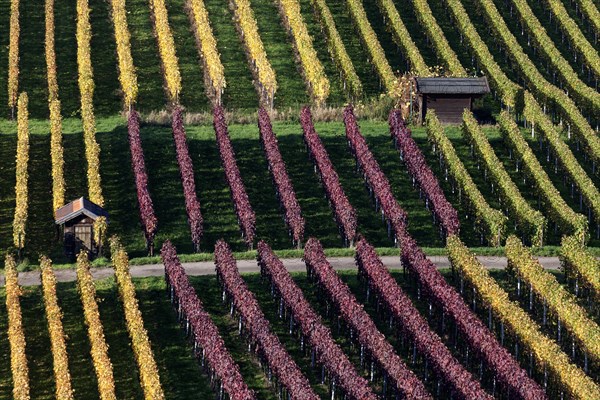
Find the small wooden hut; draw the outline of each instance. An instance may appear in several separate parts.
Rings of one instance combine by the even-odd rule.
[[[418,97],[419,123],[424,122],[426,114],[429,109],[433,109],[441,122],[446,123],[459,124],[462,120],[462,115],[465,108],[472,110],[473,100],[491,92],[486,77],[472,78],[437,77],[423,78],[415,78],[416,84],[416,90]]]
[[[59,227],[64,243],[64,251],[67,256],[73,258],[82,250],[87,250],[91,258],[98,256],[99,247],[94,238],[94,222],[100,217],[105,217],[108,224],[108,213],[102,208],[96,204],[82,197],[71,202],[56,210],[55,215],[55,224]]]

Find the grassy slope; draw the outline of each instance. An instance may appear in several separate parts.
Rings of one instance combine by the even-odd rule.
[[[116,43],[114,37],[114,26],[110,15],[111,9],[110,3],[102,0],[89,0],[91,10],[90,17],[90,22],[92,26],[91,55],[94,72],[95,92],[94,98],[95,114],[98,116],[104,116],[113,115],[119,112],[121,108],[120,84],[117,78],[118,70],[117,66]]]

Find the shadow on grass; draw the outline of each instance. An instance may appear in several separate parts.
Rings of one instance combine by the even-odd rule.
[[[68,337],[66,342],[73,389],[76,397],[78,397],[94,400],[98,399],[98,392],[96,376],[90,352],[91,350],[86,327],[82,306],[75,282],[57,283],[57,293],[59,300],[59,305],[63,313],[63,328]]]
[[[105,198],[105,208],[109,213],[110,217],[109,234],[118,234],[132,256],[141,256],[148,255],[145,251],[145,243],[139,222],[139,214],[133,174],[131,167],[131,158],[129,150],[126,126],[120,126],[112,131],[97,133],[97,140],[101,148],[100,156],[103,193]]]
[[[191,282],[202,302],[205,310],[210,313],[213,321],[218,328],[228,350],[239,367],[245,382],[250,389],[254,390],[257,398],[268,400],[275,400],[277,397],[269,383],[265,374],[262,370],[257,358],[253,354],[248,352],[247,344],[239,334],[237,320],[232,318],[229,313],[229,307],[221,302],[221,294],[220,285],[217,283],[216,276],[211,276],[210,279],[197,279],[197,277],[190,277]]]
[[[109,347],[109,356],[113,366],[116,397],[120,399],[143,399],[143,392],[140,385],[138,369],[131,346],[125,322],[122,305],[113,279],[109,278],[101,281],[96,281],[96,286],[99,310],[106,340]]]

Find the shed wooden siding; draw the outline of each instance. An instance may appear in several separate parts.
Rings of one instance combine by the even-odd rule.
[[[433,95],[424,95],[425,100],[424,103],[425,106],[422,110],[422,119],[423,121],[427,111],[431,109],[435,110],[437,116],[442,123],[459,124],[462,122],[462,115],[465,108],[471,110],[472,104],[472,100],[470,96],[451,96],[445,95],[441,97]]]

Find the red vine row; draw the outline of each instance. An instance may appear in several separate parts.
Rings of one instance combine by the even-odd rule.
[[[195,252],[199,251],[200,242],[203,232],[203,219],[200,208],[200,204],[197,197],[194,174],[194,170],[187,143],[185,128],[183,122],[182,110],[180,106],[176,106],[172,114],[172,131],[175,144],[177,157],[184,193],[188,221],[191,231],[191,236]]]
[[[189,281],[188,277],[177,256],[175,248],[168,239],[163,245],[161,251],[161,256],[165,269],[165,275],[167,286],[172,302],[177,310],[180,321],[185,324],[186,333],[191,333],[195,355],[201,358],[202,363],[207,369],[211,380],[216,379],[218,388],[229,395],[230,400],[255,400],[254,392],[247,387],[240,373],[238,365],[234,362],[209,314],[203,308],[201,302]]]
[[[455,359],[436,333],[431,330],[428,323],[414,306],[408,296],[405,294],[379,258],[374,249],[366,240],[361,238],[357,243],[355,257],[359,272],[359,278],[367,282],[368,292],[375,294],[399,324],[401,331],[413,341],[419,353],[425,357],[439,376],[444,380],[456,395],[463,399],[492,399],[481,387],[479,382]]]
[[[388,237],[393,229],[395,238],[398,231],[406,229],[407,219],[407,214],[398,203],[394,196],[389,182],[369,148],[363,136],[361,135],[359,127],[354,114],[352,106],[348,106],[344,111],[344,120],[346,135],[349,145],[358,165],[362,171],[364,178],[375,197],[376,201],[376,209],[380,207],[388,223]]]
[[[504,347],[500,345],[495,337],[469,308],[454,288],[449,285],[431,261],[427,259],[425,255],[410,235],[406,231],[400,238],[401,256],[402,264],[414,275],[426,294],[447,314],[452,318],[460,334],[464,337],[468,344],[482,359],[500,382],[509,391],[509,397],[514,396],[524,399],[536,400],[546,398],[544,391],[526,372]]]
[[[229,136],[223,108],[217,105],[213,112],[213,123],[221,159],[225,173],[227,182],[229,186],[235,210],[244,240],[251,250],[253,244],[256,226],[256,217],[249,201],[248,196],[237,165],[234,151]]]
[[[320,400],[319,396],[313,391],[308,380],[302,373],[297,365],[275,334],[272,333],[269,323],[265,317],[255,297],[248,289],[238,270],[236,262],[228,245],[220,239],[216,244],[214,253],[217,276],[224,292],[231,299],[234,309],[240,314],[240,330],[245,327],[250,337],[250,342],[254,343],[270,369],[277,378],[282,386],[286,389],[290,399],[297,400]]]
[[[311,114],[309,107],[304,107],[301,112],[300,119],[304,134],[303,138],[315,167],[318,172],[330,204],[333,209],[336,221],[340,229],[345,242],[352,246],[356,235],[357,223],[356,213],[345,194],[343,189],[339,181],[339,178],[319,137],[314,127]]]
[[[376,325],[358,302],[348,287],[339,277],[327,260],[320,243],[316,238],[312,238],[307,241],[304,252],[304,260],[306,264],[308,275],[316,277],[319,285],[326,293],[329,299],[334,305],[346,323],[356,334],[361,347],[361,356],[365,348],[373,359],[384,370],[384,388],[388,376],[391,380],[402,398],[411,399],[431,399],[432,397],[427,391],[423,384],[412,371],[408,369],[406,365],[382,333],[377,329]],[[469,398],[483,398],[478,396]]]
[[[304,237],[305,221],[301,214],[301,210],[292,185],[286,170],[285,164],[281,155],[276,137],[273,132],[271,122],[267,112],[263,107],[259,111],[258,123],[260,134],[261,143],[267,159],[269,167],[275,186],[278,198],[285,211],[285,220],[291,232],[294,243],[300,246]]]
[[[131,155],[132,167],[135,179],[140,215],[140,219],[146,240],[147,247],[151,255],[153,254],[154,239],[157,228],[157,219],[154,212],[153,203],[148,190],[148,180],[147,171],[145,165],[143,150],[140,135],[140,126],[139,115],[135,110],[130,110],[128,117],[128,136]]]
[[[315,358],[324,366],[332,380],[332,391],[337,386],[343,391],[349,400],[376,400],[377,396],[371,391],[366,380],[359,375],[352,364],[341,349],[335,342],[329,329],[323,325],[320,318],[310,305],[299,288],[281,262],[264,241],[260,241],[258,245],[257,259],[263,276],[267,277],[281,298],[281,304],[291,311],[292,322],[299,326],[301,333],[301,344],[306,340],[312,349],[313,363]]]
[[[458,234],[460,227],[457,211],[446,198],[435,175],[429,167],[421,151],[411,135],[410,131],[406,126],[401,114],[401,110],[395,109],[390,112],[389,117],[390,133],[397,149],[399,149],[401,157],[407,167],[409,173],[413,178],[413,183],[417,183],[425,195],[426,207],[432,211],[435,220],[439,221],[441,227],[446,235]]]

